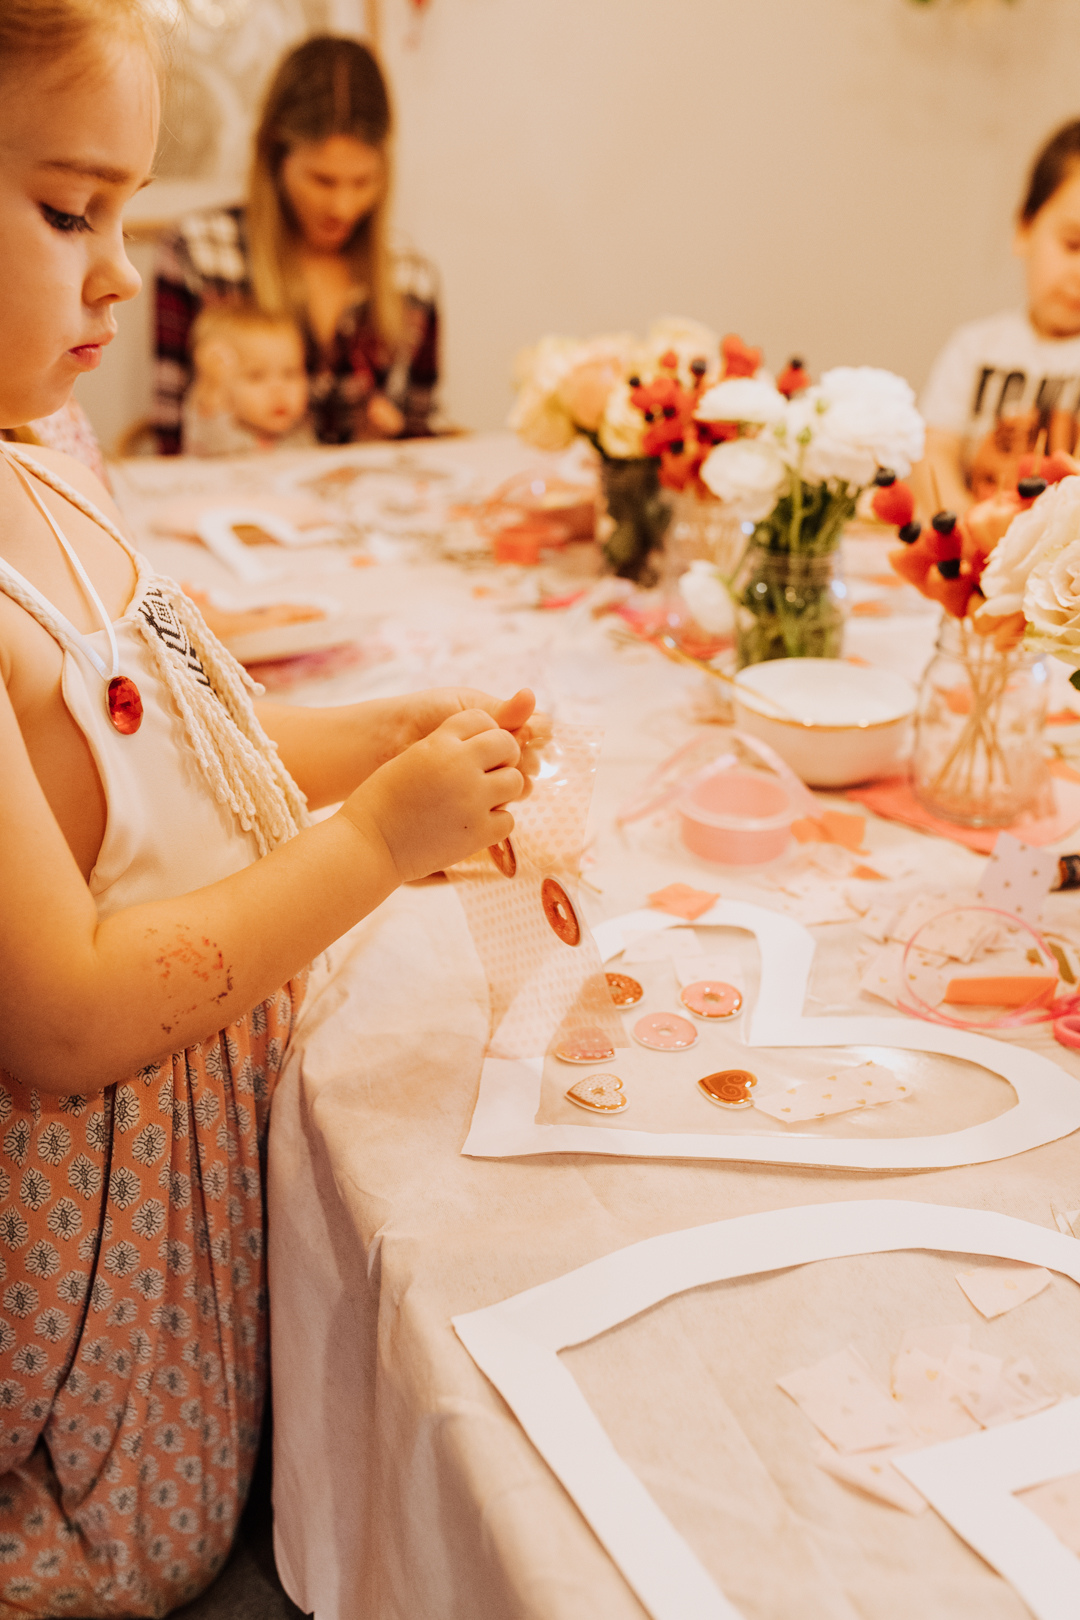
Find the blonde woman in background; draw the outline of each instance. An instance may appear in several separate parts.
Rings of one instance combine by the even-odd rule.
[[[416,255],[392,255],[388,243],[391,113],[385,80],[371,51],[352,39],[320,36],[306,40],[283,60],[270,86],[257,131],[248,204],[188,216],[162,248],[156,279],[157,353],[154,424],[161,453],[181,451],[183,399],[191,383],[190,329],[203,306],[225,301],[254,300],[263,311],[294,317],[303,331],[315,434],[325,444],[429,434],[438,366],[438,322],[433,271]]]

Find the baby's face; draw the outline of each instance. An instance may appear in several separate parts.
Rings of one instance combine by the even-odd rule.
[[[1019,226],[1015,241],[1016,253],[1025,260],[1029,308],[1033,324],[1041,336],[1059,339],[1080,335],[1080,171],[1075,171],[1058,189],[1029,224]]]
[[[301,341],[297,333],[284,329],[279,331],[247,332],[239,334],[230,341],[236,359],[229,381],[233,415],[241,423],[262,434],[274,437],[284,435],[297,426],[306,412],[308,401],[308,384]]]

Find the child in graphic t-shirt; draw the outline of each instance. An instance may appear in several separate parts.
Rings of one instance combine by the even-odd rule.
[[[1036,157],[1016,227],[1014,249],[1025,265],[1027,307],[963,325],[953,334],[936,361],[919,405],[927,424],[927,462],[934,472],[938,494],[925,490],[926,500],[959,511],[1015,482],[1017,462],[1043,439],[1046,452],[1076,450],[1080,411],[1080,119],[1060,128]]]

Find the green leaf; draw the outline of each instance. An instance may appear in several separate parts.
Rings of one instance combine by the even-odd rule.
[[[1080,690],[1080,669],[1078,669],[1073,672],[1069,678],[1070,684],[1075,688]]]

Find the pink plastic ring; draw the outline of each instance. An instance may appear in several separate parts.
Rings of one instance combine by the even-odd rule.
[[[1080,1014],[1068,1014],[1055,1020],[1053,1024],[1053,1032],[1057,1041],[1065,1047],[1075,1050],[1080,1050]]]
[[[664,1051],[684,1050],[696,1044],[698,1037],[696,1028],[687,1019],[675,1014],[658,1013],[645,1015],[633,1026],[633,1036],[640,1044],[653,1050]]]

